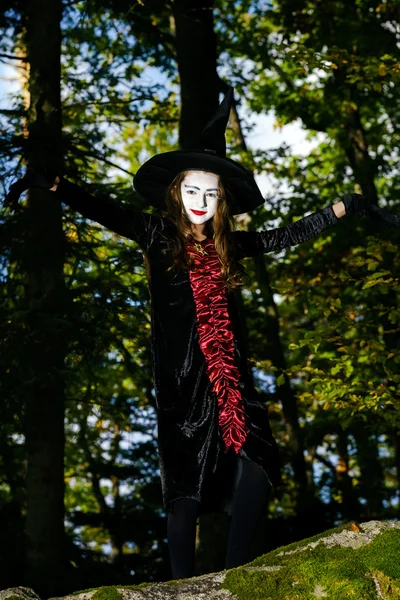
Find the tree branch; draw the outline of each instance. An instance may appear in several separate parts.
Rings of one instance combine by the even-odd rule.
[[[332,473],[333,475],[334,473],[335,479],[337,476],[336,469],[334,465],[331,463],[324,457],[317,453],[315,453],[313,458],[314,458],[329,468]]]
[[[21,56],[11,55],[3,53],[0,53],[0,58],[5,58],[13,60],[17,60],[28,63],[28,60],[26,56]]]
[[[78,106],[97,106],[120,105],[129,105],[133,102],[140,101],[154,101],[154,97],[150,96],[144,96],[140,97],[137,97],[126,101],[122,100],[110,101],[97,101],[79,102],[68,104],[63,106],[64,109],[67,109]]]
[[[0,109],[0,114],[8,115],[23,116],[26,114],[26,111],[22,110],[12,109]]]
[[[79,151],[77,148],[77,153],[82,154],[85,156],[90,156],[90,157],[100,161],[112,167],[116,168],[133,177],[134,177],[135,174],[131,172],[101,156],[94,152],[86,151]]]

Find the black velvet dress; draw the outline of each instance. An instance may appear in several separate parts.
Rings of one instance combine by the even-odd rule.
[[[170,242],[172,227],[168,220],[138,211],[127,205],[121,205],[92,196],[63,178],[56,191],[63,201],[86,217],[125,237],[136,241],[147,257],[150,267],[150,281],[152,336],[152,358],[158,420],[158,448],[163,500],[166,509],[176,499],[186,497],[201,501],[200,512],[229,510],[238,474],[238,457],[255,462],[264,470],[271,485],[278,485],[281,477],[278,448],[270,427],[267,408],[259,400],[249,375],[237,311],[232,292],[225,292],[227,305],[227,328],[233,332],[234,363],[239,375],[237,383],[246,426],[246,439],[239,449],[232,446],[227,449],[221,434],[217,397],[207,371],[207,361],[199,343],[199,331],[193,289],[188,270],[178,269],[167,270],[171,263]],[[235,256],[237,260],[295,245],[308,240],[339,221],[330,205],[288,226],[259,232],[236,231],[231,233]]]

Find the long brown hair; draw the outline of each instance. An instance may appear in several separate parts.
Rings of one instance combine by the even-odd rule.
[[[234,222],[230,210],[232,199],[230,192],[225,189],[218,176],[218,201],[214,216],[205,223],[205,231],[208,237],[214,237],[214,244],[221,266],[221,275],[228,288],[232,289],[243,285],[244,268],[241,264],[233,259],[233,255],[230,236]],[[193,261],[186,250],[186,243],[195,241],[192,231],[191,224],[183,205],[181,193],[181,183],[189,171],[183,171],[177,175],[166,191],[166,211],[164,215],[175,225],[175,233],[172,238],[172,255],[173,263],[169,269],[176,267],[190,270]]]

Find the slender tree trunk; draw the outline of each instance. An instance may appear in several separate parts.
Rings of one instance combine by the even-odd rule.
[[[358,107],[348,114],[346,125],[339,140],[346,154],[352,169],[356,183],[362,193],[377,205],[378,195],[374,181],[376,170],[374,163],[369,153],[366,133],[362,123],[359,106]],[[360,466],[364,482],[364,493],[367,500],[367,512],[369,516],[376,517],[381,513],[383,497],[382,493],[383,477],[383,470],[377,454],[377,443],[365,434],[365,430],[360,430],[357,438]],[[379,299],[381,304],[390,307],[397,307],[396,295],[392,293],[382,294]],[[397,336],[388,333],[385,337],[385,343],[388,350],[397,350]],[[381,320],[386,332],[394,328],[385,314]],[[354,92],[356,104],[358,100],[356,91]],[[372,221],[368,226],[373,228]],[[395,381],[388,384],[396,385]],[[369,484],[366,483],[369,478]]]
[[[400,430],[394,426],[391,432],[391,437],[394,449],[394,461],[396,469],[397,475],[397,498],[400,503]]]
[[[281,401],[294,475],[294,479],[298,487],[297,502],[297,509],[301,512],[303,506],[307,505],[307,492],[308,488],[307,471],[304,455],[304,437],[299,421],[298,415],[297,402],[290,385],[290,381],[286,377],[284,384],[278,387],[278,395]],[[262,295],[264,305],[267,310],[266,317],[266,336],[269,344],[274,350],[271,359],[276,367],[283,370],[287,368],[284,352],[279,333],[280,329],[278,308],[275,303],[270,285],[269,276],[263,256],[253,258],[258,286]],[[236,106],[232,107],[230,119],[238,145],[241,149],[247,150],[246,142],[242,129]]]
[[[358,108],[348,114],[345,130],[346,135],[342,137],[340,141],[349,161],[354,175],[355,181],[360,187],[362,194],[366,195],[375,205],[378,201],[378,197],[374,179],[376,170],[374,166],[373,161],[369,154],[365,130],[362,124],[359,110]]]
[[[360,495],[366,499],[366,503],[362,518],[380,518],[384,496],[384,478],[382,464],[379,456],[377,439],[361,425],[355,430],[353,427],[352,432],[355,438],[357,446],[357,454],[358,462],[361,474],[359,486],[360,490]]]
[[[181,108],[179,130],[179,141],[182,148],[189,149],[200,148],[200,135],[204,127],[218,106],[218,81],[216,69],[216,39],[213,21],[213,0],[174,0],[172,6],[175,29],[175,39],[176,55],[180,80],[181,98]]]
[[[338,462],[336,466],[336,485],[341,497],[340,510],[342,514],[342,518],[351,519],[358,519],[359,515],[359,505],[354,489],[353,491],[352,479],[349,474],[348,434],[341,428],[337,431],[337,439],[336,444],[338,456]]]
[[[385,410],[387,417],[385,420],[385,428],[388,439],[393,446],[393,462],[396,469],[397,477],[397,497],[400,502],[400,428],[394,424],[398,421],[394,415],[392,422],[389,416],[391,412],[395,415],[400,401],[400,388],[398,382],[393,378],[397,372],[392,367],[392,371],[386,370],[385,384],[388,388],[392,388],[393,405],[386,405]],[[387,313],[381,317],[381,323],[383,327],[383,339],[387,353],[396,353],[400,347],[399,335],[396,326],[390,322]],[[394,288],[386,294],[381,295],[382,301],[382,305],[388,308],[399,308],[398,296]]]
[[[181,107],[179,129],[179,142],[181,147],[187,149],[201,148],[200,137],[202,130],[218,106],[219,81],[217,76],[216,65],[217,56],[213,17],[213,0],[194,0],[190,2],[183,0],[174,0],[172,6],[175,31],[176,56],[180,80],[181,98]],[[196,570],[197,574],[219,570],[223,565],[226,542],[226,520],[223,515],[211,514],[200,516],[197,540]]]
[[[62,320],[65,303],[65,291],[63,277],[63,238],[60,205],[51,192],[34,189],[29,194],[25,225],[25,248],[23,269],[26,277],[27,325],[24,359],[26,376],[25,385],[25,428],[27,459],[27,506],[26,533],[28,570],[26,580],[42,595],[53,595],[60,592],[65,563],[64,516],[64,392],[61,372],[64,366],[65,348]],[[49,165],[61,172],[62,160],[61,133],[60,86],[61,17],[62,11],[61,0],[31,0],[27,5],[26,47],[30,69],[29,86],[30,100],[28,128],[29,132],[27,155],[28,166]]]
[[[284,383],[278,387],[277,393],[281,401],[293,469],[294,480],[297,485],[297,511],[301,513],[307,504],[307,492],[308,488],[307,471],[304,455],[304,436],[299,421],[297,402],[289,381],[285,375]],[[285,370],[287,365],[282,344],[280,338],[280,330],[278,309],[274,301],[268,275],[263,256],[254,258],[258,285],[268,311],[266,317],[266,333],[269,343],[273,347],[274,351],[271,357],[274,365],[280,370]]]

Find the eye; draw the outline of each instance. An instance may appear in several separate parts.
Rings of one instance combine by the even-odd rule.
[[[195,195],[196,193],[196,191],[194,190],[185,190],[185,193],[188,195]]]

